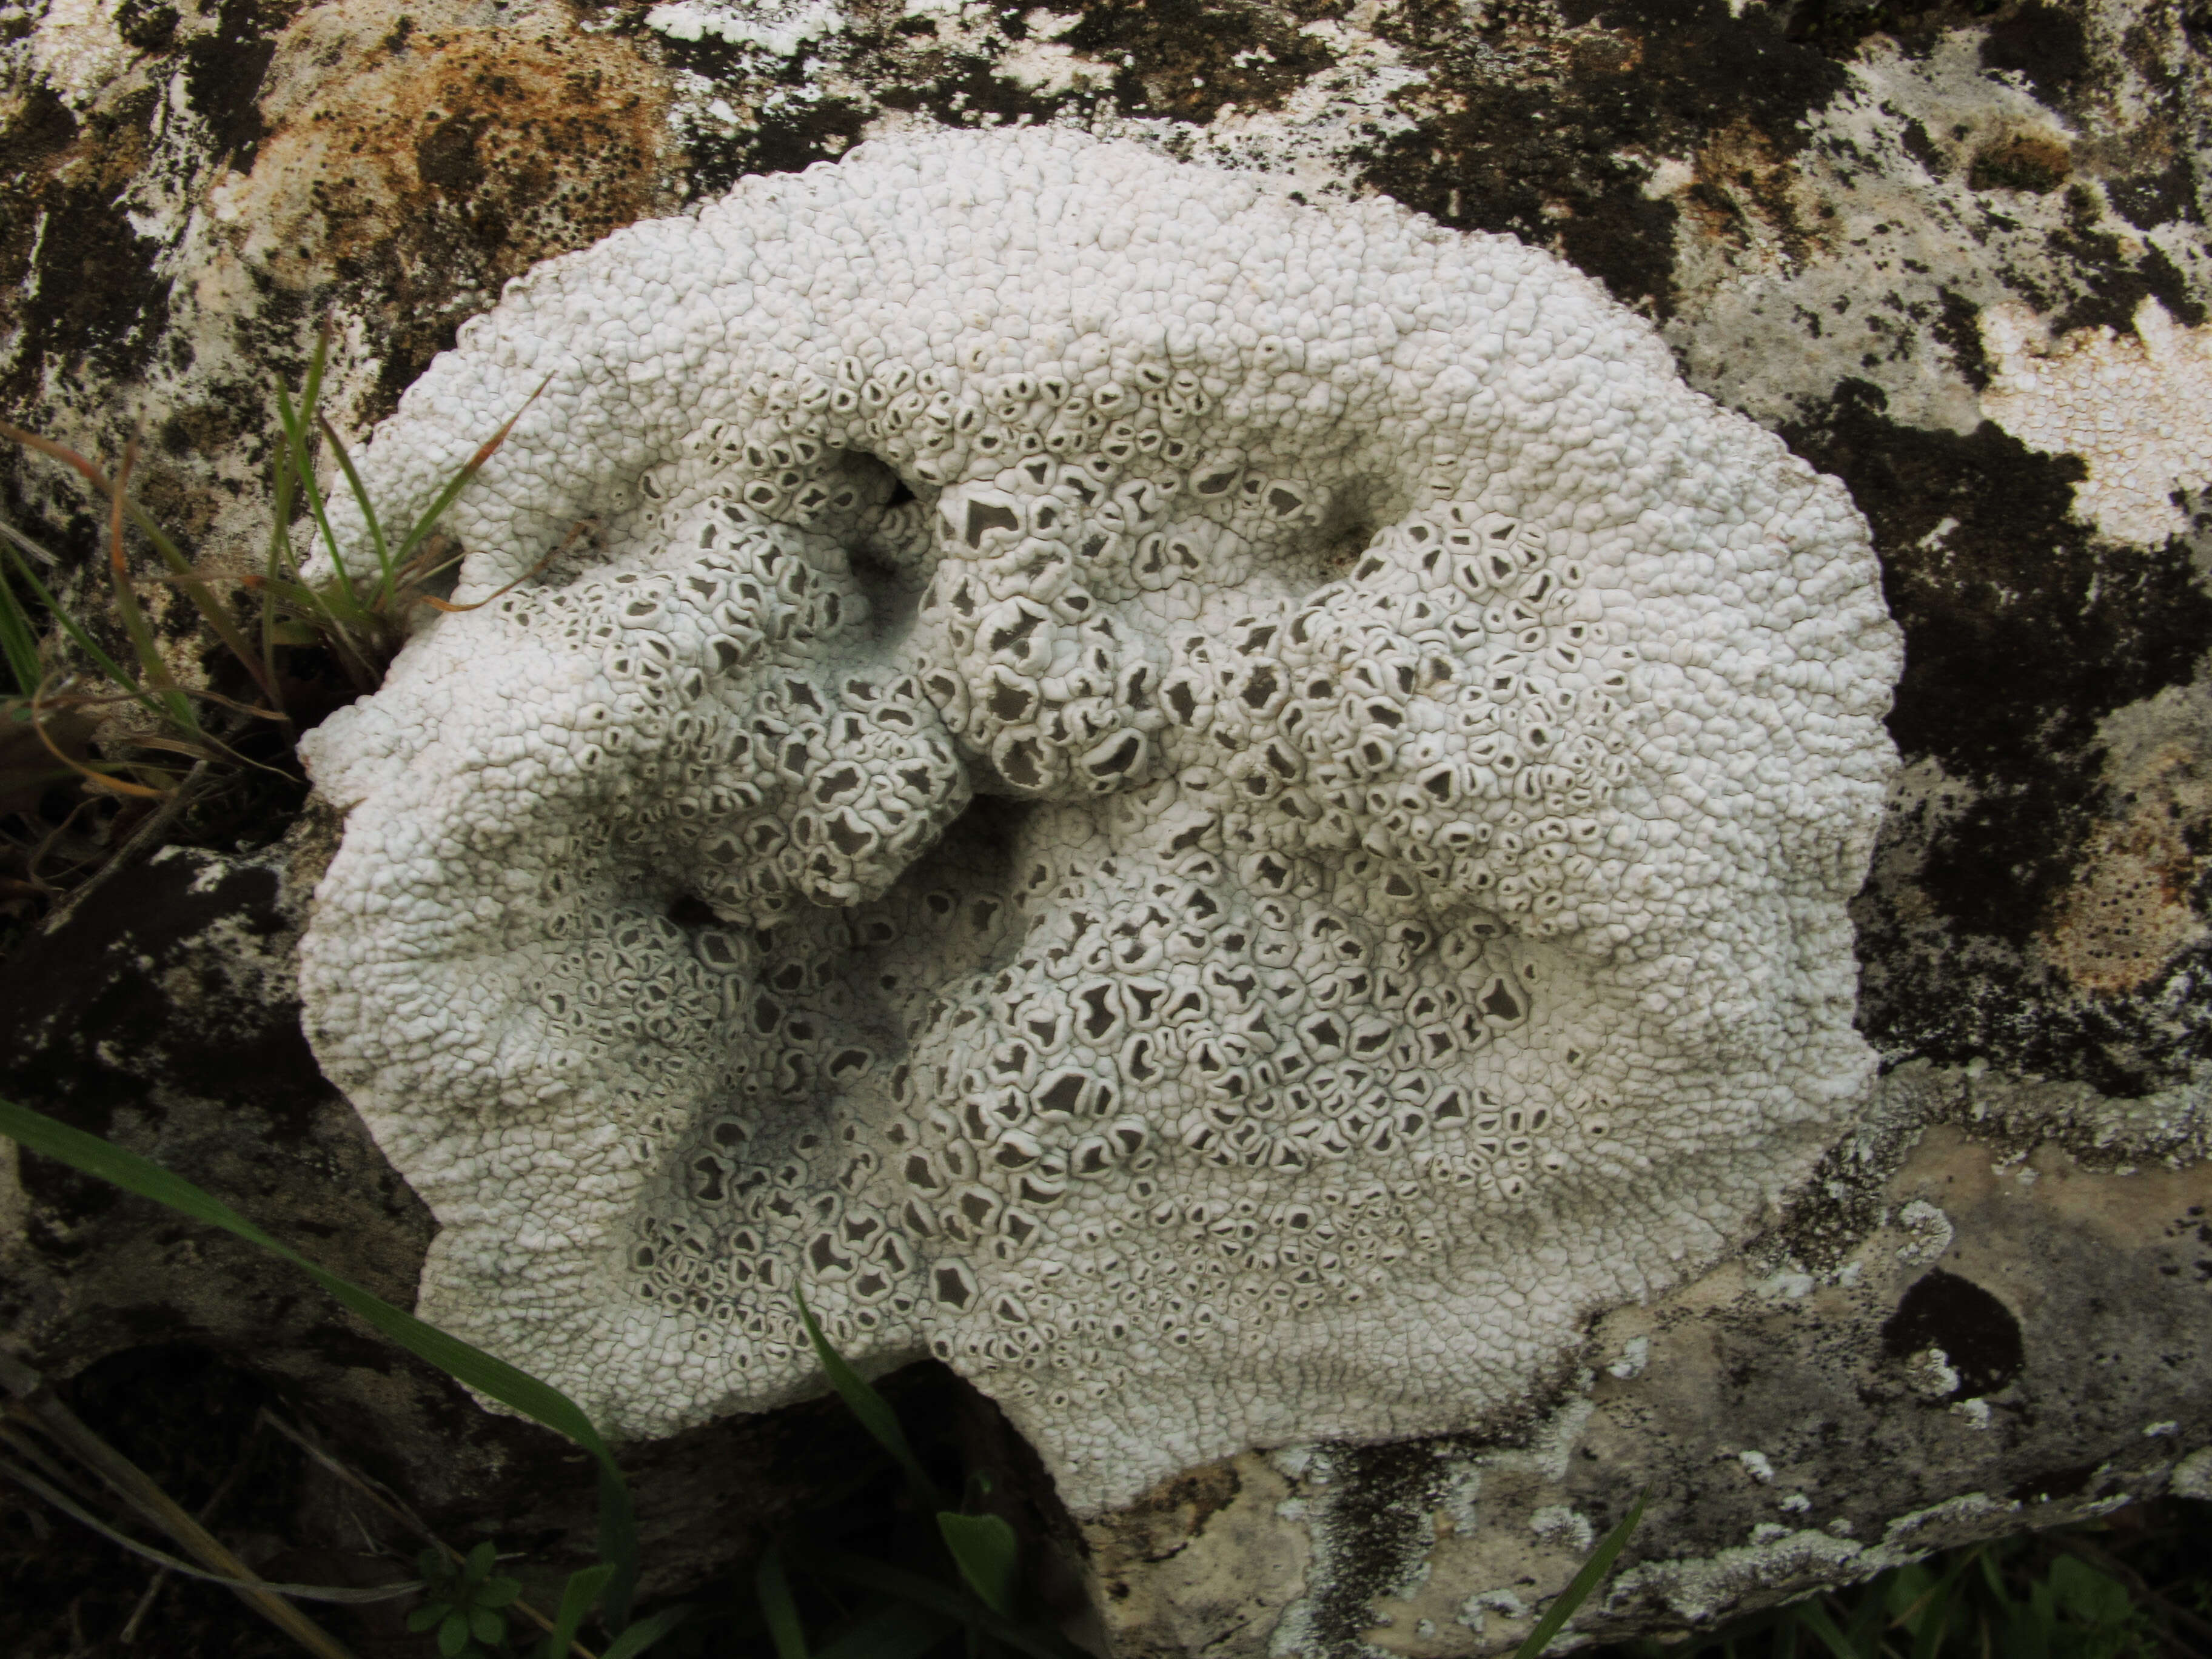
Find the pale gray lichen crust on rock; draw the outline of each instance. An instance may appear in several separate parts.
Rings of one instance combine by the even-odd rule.
[[[415,385],[362,460],[381,500],[415,500],[547,382],[449,522],[469,551],[459,599],[514,591],[424,629],[375,696],[332,718],[305,745],[319,787],[349,817],[302,950],[308,1024],[320,1058],[442,1225],[423,1277],[423,1313],[568,1389],[617,1434],[645,1436],[815,1391],[793,1287],[864,1367],[937,1354],[1002,1402],[1082,1510],[1243,1446],[1462,1428],[1524,1396],[1595,1310],[1670,1284],[1739,1241],[1830,1142],[1868,1083],[1848,919],[1894,758],[1881,722],[1899,662],[1864,526],[1839,485],[1683,384],[1653,331],[1565,264],[1505,238],[1455,234],[1382,201],[1308,205],[1280,185],[1060,131],[878,141],[799,175],[752,179],[695,216],[641,223],[532,272]]]

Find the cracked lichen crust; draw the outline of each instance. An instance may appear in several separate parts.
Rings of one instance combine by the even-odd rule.
[[[526,277],[414,386],[362,460],[372,490],[404,506],[546,384],[454,514],[467,601],[412,641],[384,689],[308,738],[317,782],[349,816],[302,952],[317,1052],[443,1225],[423,1279],[424,1313],[564,1386],[618,1433],[647,1435],[814,1390],[793,1291],[868,1368],[936,1353],[1002,1402],[1081,1510],[1121,1502],[1171,1470],[1251,1444],[1449,1430],[1519,1401],[1600,1306],[1648,1293],[1727,1249],[1807,1170],[1865,1090],[1848,920],[1894,757],[1881,723],[1899,660],[1864,527],[1841,488],[1681,383],[1652,331],[1563,264],[1507,239],[1454,234],[1382,202],[1309,205],[1279,185],[1056,131],[876,142],[801,175],[753,179],[694,217],[641,224]]]

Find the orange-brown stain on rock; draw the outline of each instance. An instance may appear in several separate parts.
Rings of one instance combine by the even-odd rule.
[[[1157,1485],[1128,1507],[1115,1515],[1100,1545],[1097,1565],[1104,1594],[1117,1600],[1129,1595],[1127,1582],[1120,1575],[1141,1565],[1158,1564],[1180,1554],[1203,1533],[1209,1520],[1234,1502],[1243,1487],[1233,1461],[1224,1461],[1189,1469]]]
[[[1713,136],[1694,155],[1692,183],[1676,198],[1686,221],[1708,238],[1744,252],[1766,252],[1796,267],[1834,240],[1836,234],[1795,162],[1784,155],[1775,142],[1747,120],[1740,118]]]
[[[2038,194],[2045,193],[2066,179],[2072,169],[2072,158],[2067,146],[2045,134],[2023,132],[2012,134],[1987,143],[1975,152],[1970,165],[1968,181],[1972,189],[1984,191],[2000,189],[2017,190]]]
[[[521,36],[510,31],[396,32],[365,54],[349,53],[331,80],[285,113],[260,148],[249,178],[228,182],[220,216],[251,237],[250,255],[283,285],[308,290],[334,280],[380,312],[384,407],[356,411],[375,418],[451,337],[458,322],[490,305],[503,283],[544,258],[589,245],[616,228],[677,205],[675,174],[684,159],[669,134],[665,80],[627,43],[611,36]]]
[[[2158,750],[2129,799],[2127,816],[2101,827],[2093,837],[2074,881],[2058,899],[2043,942],[2045,954],[2078,989],[2109,995],[2135,991],[2157,979],[2178,952],[2204,939],[2209,931],[2192,899],[2199,866],[2189,843],[2212,824],[2212,781],[2202,757],[2178,745]]]

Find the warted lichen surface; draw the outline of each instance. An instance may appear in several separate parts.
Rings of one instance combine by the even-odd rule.
[[[695,218],[647,222],[534,272],[414,386],[363,459],[374,490],[404,502],[546,384],[452,522],[471,552],[454,614],[412,644],[384,690],[310,738],[318,782],[350,816],[302,952],[317,1051],[443,1225],[425,1274],[424,1311],[568,1387],[620,1432],[652,1434],[813,1387],[792,1296],[801,1285],[842,1346],[876,1367],[933,1351],[1001,1400],[1083,1509],[1235,1448],[1323,1434],[1374,1438],[1467,1424],[1524,1392],[1592,1308],[1650,1291],[1729,1244],[1811,1164],[1866,1081],[1844,903],[1863,875],[1893,753],[1879,724],[1899,663],[1863,524],[1840,488],[1680,383],[1650,330],[1567,267],[1506,239],[1459,236],[1382,203],[1309,208],[1271,184],[1060,131],[886,142],[796,178],[751,181]]]

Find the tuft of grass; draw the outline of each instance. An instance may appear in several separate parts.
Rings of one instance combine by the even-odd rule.
[[[0,905],[45,907],[57,926],[76,892],[148,847],[200,799],[258,772],[297,785],[292,742],[332,706],[375,690],[419,609],[461,610],[431,591],[459,563],[459,551],[437,528],[445,514],[499,449],[544,386],[457,467],[434,499],[394,538],[322,405],[331,337],[327,325],[319,330],[301,391],[276,386],[270,527],[262,569],[234,579],[202,570],[130,493],[138,445],[130,441],[112,473],[64,445],[0,422],[0,437],[66,469],[104,512],[104,586],[76,611],[50,582],[62,562],[15,526],[0,521],[0,820],[21,826],[12,836],[0,830]],[[206,685],[185,684],[163,652],[141,590],[154,583],[179,592],[223,655]],[[317,448],[327,453],[363,524],[375,568],[349,566],[316,473]],[[295,521],[303,518],[330,570],[310,578],[295,550]],[[137,568],[133,541],[153,552],[158,572]],[[343,681],[334,692],[316,684],[326,662]]]

